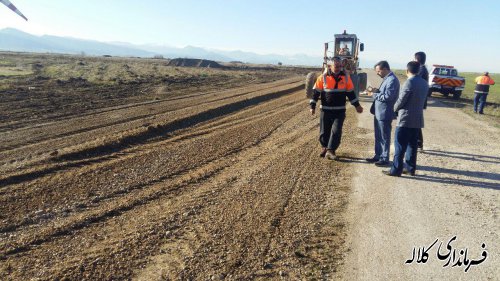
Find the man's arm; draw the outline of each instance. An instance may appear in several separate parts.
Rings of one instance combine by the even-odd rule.
[[[402,89],[399,94],[398,100],[396,102],[394,107],[394,111],[397,112],[405,106],[411,94],[411,84],[410,80],[407,80],[404,84]]]
[[[382,102],[388,102],[396,100],[398,96],[399,84],[399,83],[396,79],[392,78],[388,78],[387,85],[384,89],[384,91],[382,92],[377,93],[374,95],[374,99],[379,101]]]
[[[310,101],[310,111],[313,116],[315,114],[315,110],[318,99],[319,101],[319,97],[321,93],[321,92],[316,89],[314,89],[313,92],[313,96],[311,100]]]
[[[310,110],[311,114],[315,115],[315,110],[317,102],[318,101],[321,94],[321,92],[323,88],[323,83],[322,76],[321,76],[317,78],[315,85],[313,89],[313,96],[310,101],[309,103],[310,105]]]
[[[309,103],[311,108],[315,108],[316,106],[316,104],[319,99],[321,92],[316,89],[314,89],[313,92],[313,96],[310,101]]]
[[[425,65],[421,65],[419,69],[419,72],[416,74],[425,80],[427,83],[429,79],[429,74],[427,68],[426,69]]]
[[[358,99],[355,94],[354,91],[349,91],[348,93],[347,91],[347,96],[352,106],[353,105],[356,109],[356,110],[358,113],[362,113],[363,112],[363,108],[360,104]]]

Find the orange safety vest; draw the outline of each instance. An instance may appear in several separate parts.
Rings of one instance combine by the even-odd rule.
[[[494,80],[490,77],[485,75],[481,75],[483,76],[480,76],[475,79],[476,85],[474,92],[477,94],[488,94],[490,85],[494,85],[495,84]]]
[[[480,76],[475,79],[476,84],[485,85],[494,85],[495,83],[493,79],[489,76],[488,76],[482,75],[484,76]]]
[[[339,75],[338,83],[332,75],[328,75],[325,73],[318,78],[313,89],[320,91],[323,91],[327,93],[342,92],[348,92],[354,90],[354,86],[352,81],[348,75],[344,74]]]

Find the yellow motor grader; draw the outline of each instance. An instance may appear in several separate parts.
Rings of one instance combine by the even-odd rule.
[[[345,30],[342,34],[334,34],[334,41],[326,42],[324,45],[324,52],[323,71],[327,69],[329,61],[333,59],[333,57],[341,57],[343,71],[349,74],[354,84],[356,96],[359,96],[359,92],[365,91],[367,84],[367,73],[360,72],[359,63],[359,53],[364,51],[364,44],[360,42],[360,41],[355,34],[347,34]],[[307,99],[313,97],[313,87],[317,78],[321,73],[311,72],[307,74],[305,87]]]

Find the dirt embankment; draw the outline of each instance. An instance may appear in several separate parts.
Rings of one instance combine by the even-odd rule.
[[[216,68],[224,68],[226,67],[212,60],[200,59],[176,58],[169,61],[168,65],[171,66],[195,67]]]

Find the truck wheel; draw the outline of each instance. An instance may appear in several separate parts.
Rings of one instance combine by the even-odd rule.
[[[362,92],[366,90],[367,86],[367,73],[360,73],[358,74],[359,78],[359,92]]]
[[[354,90],[356,97],[359,97],[360,87],[360,78],[359,74],[350,74],[350,78],[352,81],[354,88]]]
[[[313,88],[317,78],[317,73],[313,72],[311,72],[307,74],[305,84],[305,88],[306,96],[309,100],[310,99],[313,97]]]
[[[453,94],[453,98],[455,99],[459,99],[462,93],[462,91],[455,91]]]

